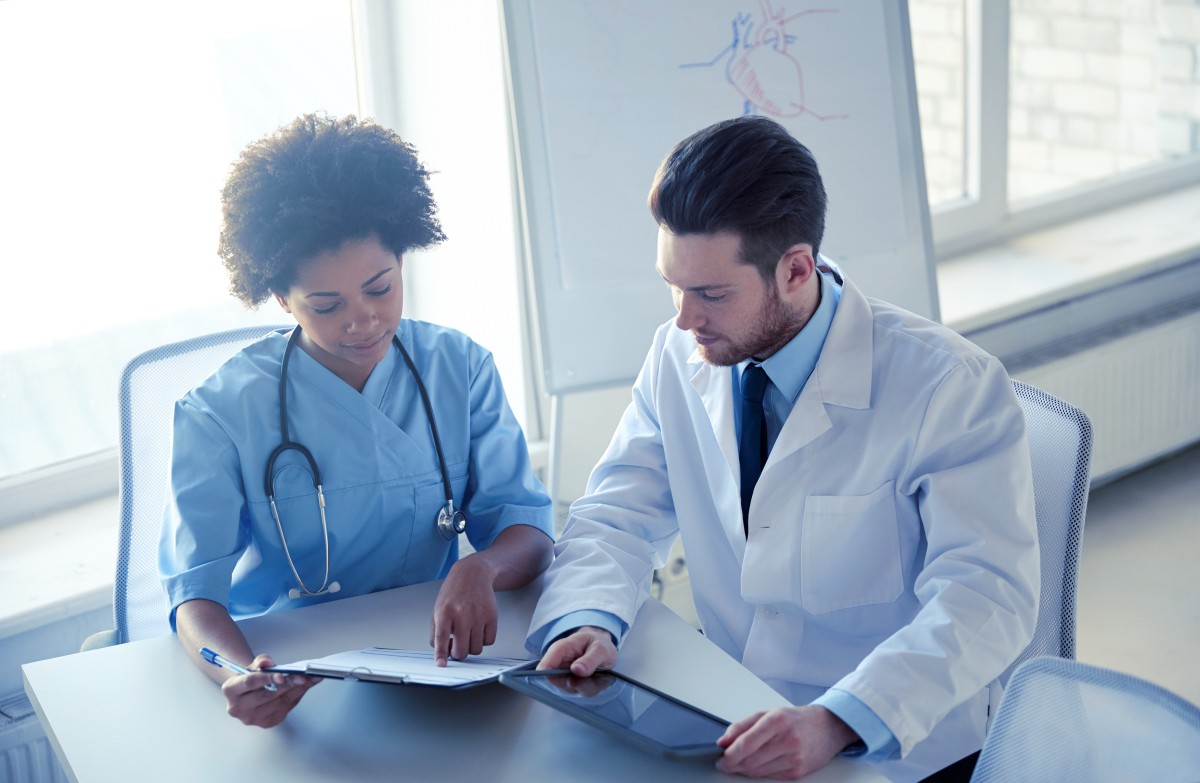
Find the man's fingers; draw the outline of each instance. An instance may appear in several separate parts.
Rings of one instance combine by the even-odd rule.
[[[602,668],[604,664],[604,660],[601,654],[593,647],[589,647],[585,653],[577,658],[571,663],[569,668],[574,675],[581,677],[587,677],[592,675],[598,668]]]

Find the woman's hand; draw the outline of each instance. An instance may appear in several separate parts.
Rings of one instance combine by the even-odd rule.
[[[518,589],[526,585],[544,571],[552,557],[552,542],[548,536],[532,526],[517,524],[504,529],[488,548],[473,553],[457,561],[448,574],[438,594],[432,617],[431,640],[437,666],[444,666],[449,658],[461,660],[472,654],[478,655],[496,640],[498,613],[495,592]]]
[[[227,703],[227,712],[245,724],[266,728],[278,725],[297,704],[306,692],[318,682],[320,678],[254,671],[248,674],[229,677],[220,686]],[[268,656],[260,653],[249,667],[256,670],[274,666],[274,661]],[[274,691],[267,688],[269,684],[274,686]]]
[[[458,561],[444,580],[433,609],[431,639],[436,665],[445,666],[448,658],[463,659],[469,654],[481,654],[485,646],[493,644],[496,638],[498,611],[493,585],[497,575],[486,559],[472,554]]]

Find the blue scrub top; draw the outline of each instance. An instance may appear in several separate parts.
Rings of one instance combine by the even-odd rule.
[[[329,539],[329,579],[342,585],[338,594],[290,599],[287,592],[296,586],[263,485],[268,457],[280,442],[278,383],[289,330],[281,330],[245,348],[176,404],[169,494],[158,560],[172,610],[185,601],[202,598],[224,605],[235,619],[444,577],[458,557],[458,540],[445,541],[436,530],[436,518],[446,499],[427,415],[413,377],[395,346],[375,368],[360,394],[302,350],[292,351],[287,384],[289,435],[310,450],[321,472]],[[467,515],[466,536],[475,549],[485,549],[504,528],[526,523],[552,536],[552,506],[543,486],[532,473],[525,438],[509,407],[490,353],[458,331],[424,322],[403,319],[398,331],[429,392],[457,507]],[[293,449],[277,457],[274,472],[275,499],[291,557],[307,588],[317,590],[325,576],[325,543],[311,470],[303,457]]]

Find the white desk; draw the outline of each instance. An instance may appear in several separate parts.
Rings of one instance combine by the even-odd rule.
[[[169,636],[23,665],[25,689],[68,775],[80,782],[157,779],[225,783],[240,781],[357,781],[402,779],[416,781],[732,781],[704,761],[667,761],[615,740],[596,729],[495,683],[459,692],[332,680],[318,684],[280,726],[268,731],[246,726],[226,715],[220,690],[188,661],[175,638]],[[254,650],[271,653],[281,663],[372,645],[422,649],[428,647],[429,617],[439,583],[428,583],[250,619],[240,623]],[[736,720],[755,710],[786,704],[780,696],[659,603],[649,600],[623,645],[619,669],[726,719]],[[523,640],[538,592],[535,587],[500,595],[500,636],[488,653],[523,658]],[[839,758],[806,781],[872,783],[885,779],[867,766]]]

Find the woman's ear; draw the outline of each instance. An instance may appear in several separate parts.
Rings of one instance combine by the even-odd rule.
[[[277,292],[272,292],[279,306],[287,313],[291,315],[292,311],[289,305],[287,297]]]

